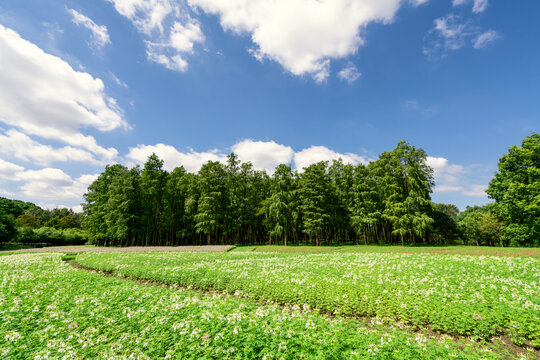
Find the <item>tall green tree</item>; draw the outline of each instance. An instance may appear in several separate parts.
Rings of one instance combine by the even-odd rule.
[[[320,245],[325,228],[328,224],[330,217],[330,201],[332,194],[332,190],[330,178],[327,172],[328,162],[323,161],[318,163],[309,165],[300,176],[300,186],[299,190],[300,202],[300,206],[303,217],[303,232],[309,236],[310,243],[314,237],[316,246]]]
[[[110,241],[106,218],[108,210],[107,205],[110,194],[109,188],[114,179],[126,170],[124,166],[116,164],[117,165],[108,165],[93,183],[89,185],[87,192],[84,196],[85,202],[83,205],[84,216],[83,223],[84,228],[88,231],[90,239],[94,241],[99,245],[109,245]]]
[[[214,243],[218,243],[220,236],[223,232],[224,216],[226,209],[227,201],[225,181],[227,174],[225,167],[219,162],[213,161],[209,161],[200,168],[199,175],[200,196],[197,213],[194,218],[196,232],[202,234],[206,235],[208,245],[212,244],[212,238],[214,239]]]
[[[160,231],[162,230],[160,225],[162,216],[163,205],[165,190],[165,186],[167,179],[167,173],[163,168],[163,161],[158,158],[156,154],[151,154],[144,166],[141,175],[141,190],[143,202],[143,211],[146,221],[145,227],[146,233],[146,244],[160,244],[162,239]]]
[[[283,239],[283,244],[287,246],[292,233],[294,224],[295,198],[296,189],[294,175],[290,165],[281,164],[276,167],[270,183],[270,196],[265,199],[261,202],[260,214],[265,214],[267,227],[269,232],[270,238]]]
[[[401,140],[393,151],[381,153],[378,160],[381,164],[383,184],[385,188],[385,209],[382,215],[391,222],[393,228],[392,233],[399,236],[403,246],[406,238],[414,245],[417,237],[426,240],[427,233],[433,221],[428,214],[431,203],[430,194],[434,185],[433,174],[433,169],[426,164],[427,155],[423,149],[412,146]]]
[[[499,215],[507,224],[503,230],[503,237],[514,245],[540,246],[540,134],[534,133],[522,140],[521,147],[513,146],[508,149],[508,153],[503,155],[500,159],[498,165],[499,170],[491,181],[486,191],[490,198],[495,199],[495,208]]]

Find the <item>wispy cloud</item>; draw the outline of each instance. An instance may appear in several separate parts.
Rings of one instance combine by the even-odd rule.
[[[349,62],[346,67],[345,67],[338,73],[338,77],[343,80],[348,82],[350,84],[354,83],[356,81],[360,78],[362,74],[359,72],[357,68],[353,63]]]
[[[497,32],[493,30],[489,30],[482,33],[476,37],[474,41],[473,46],[475,49],[480,49],[485,47],[499,38],[499,36]]]
[[[449,52],[458,50],[470,44],[476,49],[479,49],[499,38],[497,32],[493,30],[482,31],[480,27],[473,24],[472,20],[465,20],[461,16],[454,14],[449,14],[445,16],[434,20],[434,26],[424,40],[424,47],[423,51],[426,56],[434,58],[447,56]]]
[[[78,25],[82,26],[91,31],[92,35],[91,37],[90,46],[98,50],[102,49],[105,45],[111,44],[111,42],[107,27],[103,25],[98,25],[92,20],[83,14],[73,9],[66,10],[71,14],[73,22]]]

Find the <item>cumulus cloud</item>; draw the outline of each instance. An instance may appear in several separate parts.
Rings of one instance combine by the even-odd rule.
[[[0,158],[0,178],[13,182],[17,182],[22,183],[18,193],[9,192],[12,196],[23,197],[43,205],[48,208],[56,207],[60,202],[71,203],[80,203],[89,185],[97,178],[98,174],[90,174],[82,175],[74,179],[62,170],[55,168],[45,168],[37,170],[27,170],[23,167],[6,161]]]
[[[210,160],[225,163],[230,152],[236,153],[242,162],[251,162],[254,168],[272,173],[277,165],[294,162],[296,169],[300,170],[309,165],[321,161],[332,161],[340,158],[346,163],[367,163],[367,159],[356,154],[350,153],[341,154],[323,146],[313,146],[296,153],[290,146],[279,144],[273,141],[255,141],[251,139],[246,139],[236,143],[226,150],[213,150],[200,152],[190,149],[186,152],[179,151],[175,147],[163,144],[151,145],[139,145],[130,149],[126,157],[129,166],[144,164],[149,156],[154,153],[164,161],[164,168],[169,171],[181,165],[188,171],[197,172],[203,164]]]
[[[213,150],[205,152],[197,152],[192,149],[186,152],[180,152],[173,146],[162,144],[157,144],[155,145],[140,145],[130,148],[129,152],[126,156],[130,165],[141,165],[145,163],[150,155],[154,153],[162,160],[164,161],[164,169],[171,172],[175,167],[183,166],[188,171],[193,172],[197,172],[203,164],[209,161],[217,161],[226,162],[226,155],[216,150]]]
[[[434,26],[430,31],[428,35],[425,39],[425,43],[423,51],[425,55],[435,57],[439,56],[444,57],[451,51],[459,50],[467,45],[472,43],[473,47],[477,49],[481,48],[496,39],[498,35],[495,31],[489,30],[484,32],[477,26],[473,25],[472,20],[464,20],[461,16],[454,14],[449,14],[445,16],[434,20]]]
[[[58,57],[48,54],[32,43],[21,38],[18,33],[0,25],[0,68],[10,71],[0,71],[0,121],[16,128],[30,135],[36,135],[47,139],[58,140],[72,146],[85,149],[104,161],[110,161],[119,154],[115,148],[104,148],[98,145],[94,137],[82,134],[79,129],[85,127],[92,127],[102,131],[110,131],[114,129],[129,127],[123,118],[123,112],[114,99],[105,94],[103,82],[87,73],[75,71],[69,64]]]
[[[366,164],[368,162],[366,158],[353,153],[349,153],[341,154],[323,146],[312,146],[299,152],[295,153],[294,158],[295,166],[297,170],[302,171],[306,167],[312,164],[322,161],[329,161],[336,160],[340,158],[342,159],[344,163],[348,163],[355,164],[362,163]]]
[[[488,30],[478,35],[474,41],[473,46],[476,49],[480,49],[485,47],[489,44],[496,40],[499,36],[497,32],[493,30]]]
[[[237,143],[230,148],[243,162],[251,162],[256,170],[265,170],[271,174],[279,164],[287,164],[291,162],[295,151],[289,146],[282,145],[272,141],[254,141],[250,139],[246,139]]]
[[[18,177],[21,172],[24,171],[24,167],[15,164],[10,162],[8,162],[0,158],[0,178],[10,180],[18,180]]]
[[[78,178],[74,179],[59,169],[47,168],[35,171],[27,171],[21,174],[21,179],[26,182],[20,188],[22,195],[28,198],[50,204],[48,207],[55,207],[60,202],[70,203],[81,202],[89,184],[80,180],[86,176],[84,175]]]
[[[259,60],[268,59],[277,62],[294,75],[310,75],[318,82],[324,82],[329,74],[330,59],[343,58],[355,53],[364,42],[362,32],[369,23],[377,22],[386,24],[392,22],[403,1],[400,0],[228,0],[188,0],[189,4],[207,13],[219,16],[223,29],[239,35],[249,35],[254,44],[250,52]],[[419,4],[426,1],[415,1]]]
[[[428,156],[425,163],[434,169],[435,184],[434,193],[456,193],[467,196],[476,197],[487,197],[485,190],[488,186],[480,184],[469,184],[466,180],[466,176],[470,171],[461,165],[454,164],[450,164],[446,158],[440,157],[434,157]]]
[[[91,37],[90,46],[98,50],[111,43],[107,27],[103,25],[98,25],[92,20],[83,14],[73,9],[69,9],[67,10],[72,17],[72,21],[78,26],[82,26],[91,31],[92,35]]]
[[[346,67],[345,67],[338,73],[338,77],[343,80],[347,81],[350,84],[354,83],[357,80],[361,77],[361,73],[358,70],[355,65],[350,62],[349,62]]]
[[[198,21],[190,16],[187,7],[181,7],[177,1],[171,0],[109,0],[120,14],[129,19],[140,32],[146,35],[146,52],[148,60],[162,65],[171,70],[182,72],[186,71],[188,67],[187,56],[193,54],[195,44],[204,43],[205,37]]]
[[[0,153],[8,156],[12,156],[18,159],[31,162],[34,164],[42,166],[49,166],[51,163],[73,161],[84,162],[96,164],[104,164],[104,162],[97,159],[88,151],[70,146],[66,146],[61,148],[54,148],[49,145],[44,145],[32,139],[25,134],[14,129],[10,129],[4,134],[0,134]]]

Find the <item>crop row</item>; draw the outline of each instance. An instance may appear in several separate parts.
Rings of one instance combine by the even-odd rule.
[[[428,327],[439,332],[487,339],[501,335],[509,335],[515,343],[540,346],[540,260],[535,258],[499,257],[425,254],[316,254],[300,255],[260,253],[212,254],[159,253],[147,254],[87,254],[79,255],[78,260],[83,265],[134,278],[151,280],[203,289],[211,288],[231,292],[240,291],[248,295],[272,300],[282,304],[305,304],[334,313],[396,320],[420,328]]]

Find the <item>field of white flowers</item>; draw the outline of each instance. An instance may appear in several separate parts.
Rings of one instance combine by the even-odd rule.
[[[252,296],[275,301],[281,304],[305,304],[336,314],[381,318],[390,323],[398,321],[420,329],[427,327],[435,331],[452,335],[471,336],[479,340],[489,340],[500,335],[509,336],[514,343],[540,347],[540,259],[529,257],[476,256],[459,255],[368,253],[300,254],[252,253],[176,254],[161,253],[145,254],[97,254],[86,253],[77,258],[82,265],[134,278],[151,280],[203,289],[210,288],[232,292],[239,291]]]
[[[294,298],[288,299],[290,306],[283,306],[271,301],[264,303],[244,297],[143,284],[116,277],[108,277],[72,267],[62,260],[62,254],[23,254],[0,257],[0,359],[151,359],[166,358],[189,359],[340,359],[368,358],[383,359],[478,359],[532,358],[536,355],[530,351],[508,353],[502,342],[479,343],[467,337],[453,339],[448,336],[430,337],[427,332],[411,332],[396,323],[384,325],[381,317],[367,324],[352,317],[323,315],[306,304],[294,301],[301,299],[303,289],[313,285],[308,271],[301,271],[309,264],[328,276],[320,281],[331,281],[339,276],[329,272],[338,263],[343,266],[343,259],[323,265],[316,256],[302,260],[292,256],[225,254],[150,254],[80,254],[78,260],[86,264],[101,262],[119,270],[132,271],[140,278],[156,279],[157,273],[172,276],[186,275],[185,279],[199,279],[192,286],[212,286],[229,278],[250,279],[259,286],[241,289],[246,295],[269,284],[282,286],[289,285]],[[355,269],[363,263],[358,259],[341,272],[342,284],[339,280],[331,283],[339,289],[354,279]],[[396,268],[386,261],[382,278],[383,285]],[[529,277],[526,264],[512,266],[513,272]],[[519,285],[515,279],[502,285],[512,289]],[[364,265],[376,273],[376,260]],[[406,284],[426,282],[420,278],[415,281],[399,278]],[[536,291],[531,297],[538,296],[537,283],[526,289]],[[221,281],[213,272],[223,268]],[[278,282],[283,276],[290,276],[290,282]],[[335,300],[344,292],[329,293]],[[491,268],[484,274],[498,279],[497,274],[488,274]],[[508,266],[507,260],[501,260],[500,266]],[[512,306],[526,302],[518,299]],[[260,275],[254,274],[258,263]],[[537,301],[531,310],[538,311]]]

